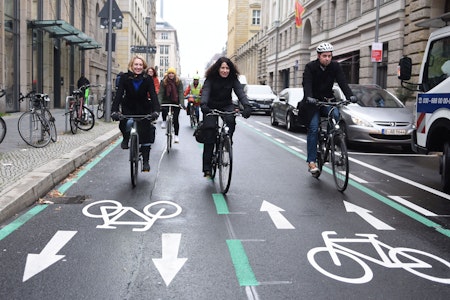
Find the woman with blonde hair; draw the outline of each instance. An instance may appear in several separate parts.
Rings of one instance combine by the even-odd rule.
[[[160,107],[152,78],[149,77],[146,73],[147,64],[142,56],[136,55],[131,58],[128,67],[128,72],[123,74],[120,80],[116,95],[112,105],[111,116],[113,120],[120,121],[119,126],[123,136],[123,140],[121,144],[121,149],[129,149],[128,145],[131,127],[130,120],[120,120],[120,116],[121,113],[125,115],[152,115],[152,119],[157,119],[160,111]],[[139,141],[141,145],[141,149],[143,161],[143,172],[150,172],[149,158],[151,146],[155,139],[155,128],[150,120],[146,119],[142,119],[138,124]],[[121,112],[118,111],[120,106]]]

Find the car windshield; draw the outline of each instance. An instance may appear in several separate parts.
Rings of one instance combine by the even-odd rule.
[[[377,87],[364,86],[358,85],[349,85],[353,93],[358,99],[358,105],[365,107],[372,107],[395,108],[399,108],[404,107],[402,103],[392,95],[385,90]]]
[[[269,85],[247,85],[247,93],[254,94],[271,94],[273,93]]]

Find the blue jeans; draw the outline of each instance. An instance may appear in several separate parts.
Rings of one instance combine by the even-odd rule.
[[[307,134],[307,162],[316,162],[317,156],[317,147],[318,131],[320,116],[327,116],[332,107],[328,106],[321,106],[312,117],[308,127]],[[333,113],[333,117],[337,122],[339,119],[339,110],[334,108]]]

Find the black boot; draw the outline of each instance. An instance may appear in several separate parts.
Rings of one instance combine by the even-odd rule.
[[[123,140],[121,144],[121,148],[124,149],[129,149],[129,143],[130,133],[123,133]]]
[[[149,172],[150,170],[149,160],[150,150],[150,146],[141,146],[142,155],[143,161],[143,172]]]

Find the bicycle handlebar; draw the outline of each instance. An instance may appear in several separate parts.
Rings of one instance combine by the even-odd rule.
[[[126,115],[120,114],[119,117],[120,120],[127,119],[139,119],[137,120],[147,119],[151,121],[154,119],[151,114],[143,115]]]
[[[161,107],[178,107],[182,108],[180,104],[160,104]]]
[[[333,102],[321,101],[317,101],[316,104],[318,106],[328,105],[331,106],[340,106],[344,105],[344,106],[352,102],[348,100],[340,100],[342,101]]]
[[[206,115],[209,116],[227,116],[232,115],[237,116],[241,114],[237,111],[222,111],[217,109],[213,109]]]

